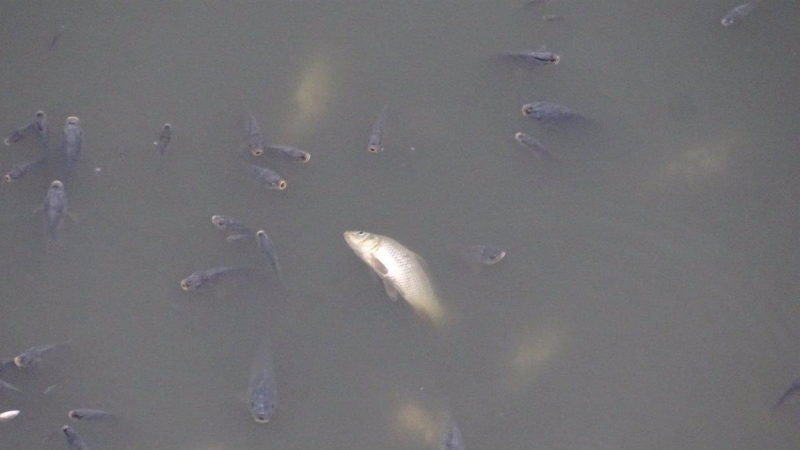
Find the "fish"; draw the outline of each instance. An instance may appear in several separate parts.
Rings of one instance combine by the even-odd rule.
[[[775,402],[774,407],[777,408],[783,404],[789,399],[795,395],[800,389],[800,378],[792,383],[785,391],[781,397]]]
[[[70,449],[73,450],[87,450],[87,446],[81,437],[70,427],[70,426],[66,425],[62,427],[62,432],[65,436]]]
[[[387,116],[387,111],[388,105],[385,105],[381,111],[377,119],[374,123],[368,138],[368,143],[367,150],[372,153],[380,152],[384,150],[384,145],[383,141],[384,129]]]
[[[537,7],[541,5],[548,4],[553,0],[530,0],[523,5],[523,9],[529,9]]]
[[[277,154],[285,159],[298,162],[308,162],[311,157],[309,153],[298,149],[294,147],[281,145],[271,145],[266,147],[276,152]]]
[[[0,380],[0,393],[1,393],[6,390],[11,390],[22,393],[22,391],[13,385],[1,379]]]
[[[250,148],[251,154],[255,156],[259,156],[263,155],[265,146],[265,141],[258,122],[252,114],[248,114],[245,118],[245,130],[247,134],[247,142]]]
[[[43,156],[37,159],[20,164],[14,165],[11,171],[4,175],[4,180],[7,182],[13,182],[18,180],[30,171],[37,168],[45,166],[47,162],[47,158]]]
[[[360,259],[376,272],[383,282],[386,292],[393,301],[402,296],[415,312],[419,316],[438,324],[443,321],[445,312],[435,291],[431,280],[426,272],[424,259],[395,240],[378,234],[361,231],[344,231],[344,238],[347,243]]]
[[[53,36],[52,40],[49,47],[49,51],[52,51],[53,49],[57,44],[61,38],[65,30],[65,26],[64,25],[60,25],[57,29]]]
[[[256,232],[256,240],[259,251],[265,258],[270,265],[272,265],[279,280],[282,280],[281,268],[278,260],[274,244],[270,237],[266,233],[263,229]]]
[[[254,358],[251,375],[248,386],[248,393],[247,395],[249,407],[254,420],[259,423],[268,423],[274,415],[278,406],[278,402],[277,385],[272,360],[269,352],[261,349],[261,353]]]
[[[552,14],[546,14],[541,17],[543,21],[552,22],[559,22],[564,21],[566,20],[564,16],[560,15]]]
[[[465,447],[461,433],[456,423],[450,414],[448,414],[445,421],[445,426],[441,438],[440,450],[464,450]]]
[[[726,14],[721,20],[721,24],[724,26],[728,26],[736,24],[743,20],[747,16],[755,9],[756,5],[754,2],[749,2],[738,6],[734,8]]]
[[[538,51],[524,52],[508,52],[501,54],[502,58],[515,63],[525,65],[531,67],[535,66],[556,65],[560,62],[560,56],[555,53],[543,50]]]
[[[60,149],[61,149],[62,156],[67,173],[71,173],[75,165],[81,158],[83,147],[83,132],[80,123],[80,119],[76,116],[71,116],[67,118],[63,133],[63,137]]]
[[[540,141],[525,133],[517,132],[514,137],[517,142],[521,145],[533,151],[536,156],[544,160],[552,161],[552,156]]]
[[[470,247],[471,259],[485,265],[492,265],[498,262],[504,258],[506,254],[505,251],[497,247],[489,245],[474,245]]]
[[[69,344],[46,344],[40,346],[32,347],[25,350],[18,355],[14,357],[14,362],[17,367],[22,368],[28,367],[34,365],[39,362],[43,354],[58,347],[65,346]]]
[[[532,117],[538,121],[548,123],[565,121],[583,117],[575,111],[563,105],[551,102],[542,101],[524,104],[522,110],[523,115],[527,117]]]
[[[157,139],[153,144],[155,148],[158,152],[161,157],[163,157],[167,151],[169,147],[171,141],[172,133],[172,125],[169,123],[165,123],[163,126]]]
[[[44,206],[47,234],[51,240],[56,240],[58,235],[58,230],[67,212],[68,206],[68,202],[63,183],[58,180],[54,180],[51,184],[44,201]]]
[[[20,411],[18,410],[11,410],[0,413],[0,423],[6,422],[12,420],[17,417],[20,413]]]
[[[222,278],[232,275],[237,275],[246,272],[246,268],[236,267],[218,267],[194,272],[180,282],[182,289],[186,291],[197,290],[205,287],[218,281]]]
[[[250,235],[251,231],[250,229],[237,219],[231,216],[219,215],[212,215],[211,220],[214,225],[219,229],[229,234],[226,238],[226,242],[233,242],[245,239]]]
[[[84,408],[79,408],[68,411],[68,417],[74,420],[83,421],[106,421],[111,420],[115,418],[114,414],[106,411],[96,409]]]
[[[279,174],[268,168],[255,165],[249,165],[248,170],[250,176],[262,185],[270,189],[284,190],[287,186],[287,184]]]
[[[10,145],[24,139],[28,134],[32,133],[36,135],[39,140],[45,154],[45,156],[49,156],[49,124],[47,120],[46,113],[39,109],[35,114],[35,120],[25,126],[15,130],[8,136],[4,140],[5,145]]]

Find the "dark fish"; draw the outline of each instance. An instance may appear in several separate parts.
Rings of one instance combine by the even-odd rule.
[[[275,413],[278,405],[277,385],[271,357],[268,351],[262,350],[260,354],[254,358],[251,376],[248,387],[248,400],[251,413],[255,421],[259,423],[267,423]]]
[[[47,157],[42,157],[35,160],[20,164],[14,165],[11,171],[4,175],[4,180],[7,182],[12,182],[18,180],[30,171],[36,168],[45,166],[47,162]]]
[[[52,40],[49,47],[49,51],[52,51],[53,49],[59,41],[63,34],[65,30],[65,26],[64,25],[60,25],[57,29],[53,36]]]
[[[111,413],[101,410],[86,408],[81,408],[77,409],[69,410],[68,416],[69,418],[80,421],[106,421],[114,419],[115,416]]]
[[[13,385],[5,381],[0,379],[0,393],[1,393],[6,390],[11,390],[22,393],[22,391]]]
[[[208,269],[194,272],[180,282],[182,289],[186,291],[197,290],[205,287],[216,282],[220,279],[230,275],[243,274],[246,270],[245,268],[237,267],[218,267],[216,268]]]
[[[272,265],[279,280],[282,280],[281,268],[278,260],[274,244],[270,237],[266,233],[263,229],[256,232],[256,239],[258,248],[260,252],[265,258],[270,265]]]
[[[160,156],[164,156],[168,149],[171,141],[172,133],[172,127],[170,123],[165,123],[162,128],[159,135],[157,140],[153,143],[155,148],[158,152]]]
[[[738,6],[734,8],[725,15],[721,20],[721,24],[724,26],[728,26],[736,24],[743,20],[747,16],[755,9],[756,4],[753,2],[749,2]]]
[[[551,64],[558,64],[560,61],[560,56],[552,52],[541,50],[540,51],[522,52],[507,52],[502,54],[503,58],[514,63],[531,67],[538,66],[543,66]]]
[[[58,229],[63,221],[64,217],[67,213],[68,203],[64,187],[62,182],[58,180],[54,180],[51,184],[46,195],[44,203],[44,207],[47,232],[48,237],[53,240],[57,239]]]
[[[308,162],[311,157],[309,153],[290,146],[275,145],[271,145],[266,147],[276,152],[280,156],[284,158],[292,161],[303,162]]]
[[[541,142],[529,135],[521,132],[519,132],[514,135],[516,141],[523,146],[533,151],[536,155],[538,157],[545,160],[550,161],[552,160],[552,156],[547,150]]]
[[[62,431],[66,438],[69,446],[71,450],[87,450],[87,446],[81,437],[70,427],[70,426],[66,425],[62,427]]]
[[[37,363],[43,354],[58,347],[68,345],[66,344],[48,344],[34,347],[25,350],[15,357],[14,360],[15,365],[20,368],[28,367]]]
[[[581,118],[582,116],[575,111],[563,105],[555,103],[542,101],[544,102],[536,102],[523,105],[522,112],[526,117],[532,117],[538,121],[543,122],[558,122]]]
[[[497,247],[489,245],[473,245],[470,249],[470,254],[472,255],[472,259],[477,262],[486,265],[492,265],[503,259],[506,254],[506,252]]]
[[[565,21],[565,17],[560,15],[552,14],[542,15],[542,20],[545,21],[554,22],[558,22]]]
[[[440,450],[464,450],[465,447],[461,433],[454,419],[448,414],[446,418],[445,426],[441,441]]]
[[[279,174],[268,168],[254,165],[249,165],[248,172],[252,178],[253,178],[262,185],[270,189],[284,190],[287,186],[287,183],[283,180]]]
[[[265,145],[265,141],[259,125],[255,118],[252,114],[248,114],[245,119],[245,130],[247,134],[248,143],[252,155],[257,156],[263,155]]]
[[[791,384],[780,398],[776,402],[774,406],[776,408],[780,406],[797,393],[800,389],[800,379],[797,379]]]
[[[370,133],[368,140],[368,146],[367,148],[369,152],[374,153],[380,152],[384,150],[384,145],[383,141],[384,129],[387,116],[387,111],[388,105],[385,105],[374,124]]]
[[[17,129],[4,139],[4,143],[7,145],[21,141],[30,133],[35,134],[39,140],[44,152],[45,156],[49,156],[49,124],[45,112],[40,110],[35,113],[35,120],[23,127]]]
[[[80,126],[80,119],[76,116],[71,116],[67,118],[61,145],[61,151],[64,163],[67,173],[71,173],[75,165],[81,158],[83,147],[83,132]]]
[[[214,225],[219,229],[227,233],[226,241],[233,242],[249,237],[251,232],[250,229],[237,219],[231,216],[219,215],[212,215],[211,220]]]

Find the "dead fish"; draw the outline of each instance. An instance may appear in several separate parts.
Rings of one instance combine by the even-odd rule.
[[[46,165],[47,161],[47,157],[41,157],[35,160],[20,164],[14,165],[11,171],[4,175],[4,180],[7,182],[13,182],[18,180],[26,174],[32,170]]]
[[[63,133],[62,142],[60,148],[65,168],[68,174],[72,172],[76,163],[81,159],[83,147],[83,132],[80,123],[80,119],[76,116],[71,116],[67,118]]]
[[[384,130],[387,114],[388,105],[385,105],[381,111],[377,119],[374,123],[368,139],[368,146],[367,148],[369,152],[374,153],[380,152],[384,150],[384,145],[383,140]]]
[[[255,421],[259,423],[267,423],[272,418],[276,411],[278,405],[277,386],[272,360],[270,354],[266,350],[262,350],[261,353],[254,358],[251,376],[248,386],[248,400],[251,413]]]
[[[112,413],[105,411],[96,409],[86,408],[79,408],[68,411],[68,417],[74,420],[83,421],[108,421],[114,419],[115,417]]]
[[[276,152],[280,156],[287,160],[299,162],[308,162],[311,157],[309,153],[298,149],[294,147],[281,145],[271,145],[266,147]]]
[[[219,215],[212,215],[211,220],[214,225],[219,229],[227,233],[226,241],[230,243],[244,239],[246,239],[251,233],[250,229],[237,219],[231,216]]]
[[[239,275],[245,273],[247,269],[239,267],[218,267],[215,268],[204,270],[194,272],[180,282],[182,289],[186,291],[197,290],[208,286],[230,275]]]
[[[57,29],[53,36],[52,40],[49,47],[49,51],[52,51],[61,38],[65,30],[65,26],[64,25],[60,25]]]
[[[425,269],[425,263],[421,257],[393,239],[377,234],[360,231],[346,231],[343,236],[350,247],[383,281],[387,294],[395,301],[400,295],[407,301],[418,315],[430,320],[436,324],[441,323],[444,318],[444,310],[434,290],[433,285]]]
[[[255,165],[248,165],[248,171],[249,175],[263,186],[264,186],[270,189],[284,190],[287,186],[287,184],[278,173],[268,168]]]
[[[32,347],[25,350],[14,358],[14,362],[17,367],[22,368],[31,366],[39,362],[42,355],[58,347],[65,346],[69,344],[46,344],[40,346]]]
[[[158,152],[161,157],[163,157],[167,151],[169,147],[171,141],[172,133],[172,127],[170,123],[165,123],[163,126],[157,139],[153,144],[155,148]]]
[[[250,148],[251,154],[255,156],[259,156],[263,155],[265,145],[265,141],[259,125],[257,121],[253,115],[250,112],[245,118],[245,129],[247,136],[247,142]]]
[[[7,422],[14,419],[15,418],[20,414],[20,410],[11,410],[0,413],[0,423]]]
[[[67,440],[68,445],[71,450],[87,450],[87,446],[81,437],[70,427],[70,426],[66,425],[62,427],[62,432]]]
[[[58,230],[63,220],[67,213],[68,203],[63,183],[58,180],[54,180],[51,184],[44,201],[44,206],[47,234],[51,240],[56,240],[58,235]]]
[[[743,20],[746,17],[755,9],[756,5],[754,2],[749,2],[738,6],[734,8],[725,15],[721,20],[721,24],[724,26],[728,26],[736,24]]]
[[[266,234],[264,230],[258,230],[256,233],[256,239],[259,252],[264,256],[267,261],[274,269],[279,280],[282,280],[282,275],[274,244],[270,237]]]
[[[519,132],[514,135],[516,141],[521,145],[529,149],[538,157],[544,160],[548,161],[552,161],[552,157],[541,142],[529,135],[521,132]]]

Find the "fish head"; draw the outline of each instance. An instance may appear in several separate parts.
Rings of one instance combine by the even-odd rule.
[[[201,273],[195,272],[184,279],[180,282],[182,290],[188,291],[198,289],[202,286],[203,282],[203,278]]]
[[[50,188],[52,190],[63,190],[63,184],[62,182],[58,180],[55,180],[51,183]]]
[[[355,252],[360,254],[365,253],[369,253],[375,250],[380,243],[380,236],[375,234],[363,231],[344,231],[344,237],[346,242]]]
[[[522,112],[525,117],[530,116],[534,114],[535,112],[536,104],[530,103],[529,103],[522,106]]]
[[[367,148],[370,153],[377,153],[383,151],[384,148],[382,142],[381,135],[374,133],[370,135],[368,143],[368,148]]]
[[[226,226],[227,226],[229,222],[226,216],[218,215],[212,215],[211,220],[214,225],[218,228],[222,230],[224,230]]]
[[[4,178],[5,182],[12,182],[18,179],[19,175],[19,171],[17,170],[12,170],[12,171],[4,175]]]
[[[73,429],[70,426],[66,425],[61,428],[64,435],[68,437],[71,437],[74,433]]]
[[[273,400],[259,398],[258,399],[251,401],[251,412],[255,421],[259,423],[268,423],[276,411],[277,405]]]
[[[76,116],[71,116],[66,119],[66,124],[69,125],[79,125],[80,121],[80,119]]]

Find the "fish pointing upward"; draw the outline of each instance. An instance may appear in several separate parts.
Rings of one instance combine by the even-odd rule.
[[[371,268],[376,272],[383,282],[388,295],[394,300],[401,296],[407,301],[414,310],[416,314],[428,319],[435,324],[439,324],[445,319],[444,310],[434,290],[433,285],[425,269],[424,260],[418,255],[393,239],[380,235],[363,231],[345,231],[344,236],[347,243],[356,254]]]

